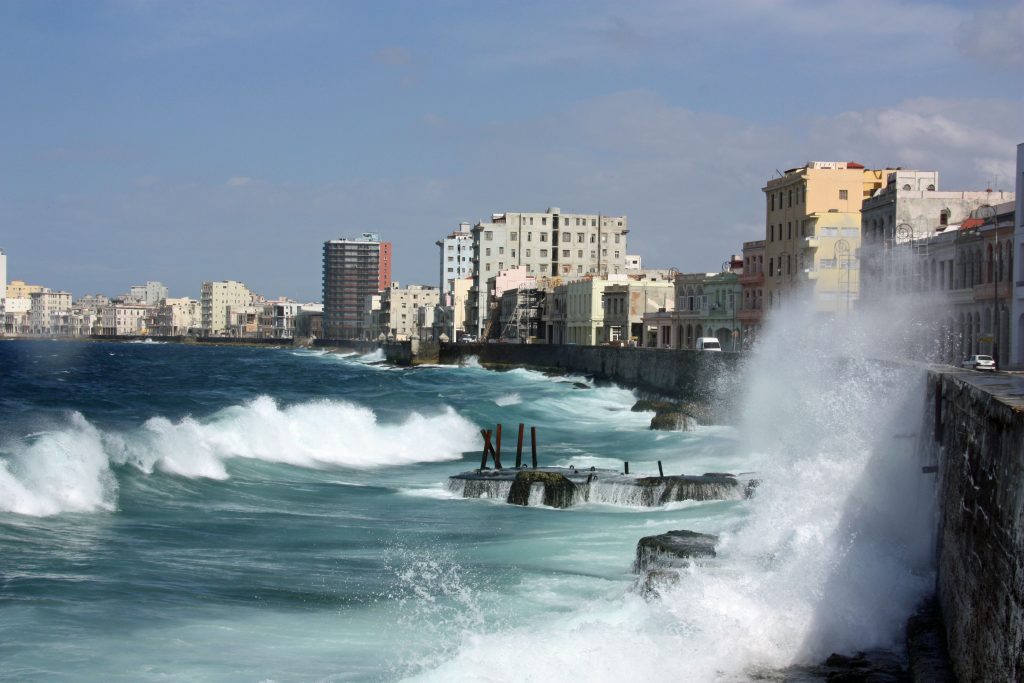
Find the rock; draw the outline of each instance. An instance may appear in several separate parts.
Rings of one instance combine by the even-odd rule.
[[[690,416],[680,411],[664,411],[655,413],[651,420],[650,427],[651,430],[673,431],[691,431],[696,425],[696,421]]]
[[[908,620],[906,628],[906,638],[908,654],[910,661],[910,677],[916,683],[954,683],[957,679],[951,668],[941,612],[936,599],[932,597],[920,606],[913,616]]]
[[[671,502],[678,502],[688,500],[700,501],[715,500],[739,500],[745,498],[745,493],[738,480],[733,475],[707,475],[699,476],[677,475],[669,475],[664,477],[640,477],[635,480],[635,485],[644,489],[641,504],[648,506],[656,506]]]
[[[536,483],[544,484],[544,495],[543,504],[551,507],[566,508],[574,505],[576,494],[576,485],[561,473],[535,470],[522,470],[517,473],[508,496],[507,503],[525,506],[528,505],[531,486]]]
[[[574,388],[579,389],[588,389],[592,388],[588,384],[581,382],[573,382],[573,384]]]
[[[634,573],[649,572],[670,567],[686,567],[694,560],[702,558],[714,558],[717,536],[685,530],[675,530],[659,535],[643,537],[638,541],[635,561],[633,567]]]
[[[641,595],[646,598],[657,598],[661,596],[661,590],[677,585],[680,580],[679,574],[676,570],[670,569],[657,569],[645,573],[640,583],[640,589]]]

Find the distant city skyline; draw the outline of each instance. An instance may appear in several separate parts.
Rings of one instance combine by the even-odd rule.
[[[174,296],[198,297],[202,280],[238,280],[266,296],[320,301],[323,242],[371,231],[394,244],[393,278],[404,283],[437,284],[437,242],[463,222],[487,221],[492,212],[545,210],[630,216],[630,249],[650,266],[702,272],[739,250],[743,241],[764,238],[764,179],[813,159],[939,171],[944,190],[1013,189],[1014,146],[1024,138],[1024,2],[752,2],[524,3],[487,5],[458,1],[389,4],[137,2],[0,4],[0,36],[8,57],[0,62],[5,88],[0,245],[7,257],[7,277],[82,294],[117,294],[149,280],[164,282]]]

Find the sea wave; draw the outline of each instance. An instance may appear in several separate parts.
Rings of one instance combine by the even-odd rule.
[[[154,416],[135,430],[102,432],[77,413],[72,413],[66,428],[21,441],[0,451],[0,510],[36,516],[115,509],[117,483],[111,466],[132,466],[146,473],[160,472],[192,478],[227,479],[226,462],[233,458],[246,458],[310,468],[331,466],[364,469],[457,459],[476,446],[475,426],[450,408],[432,416],[413,413],[402,423],[380,424],[372,410],[348,402],[320,400],[283,407],[266,395],[243,404],[232,406],[202,420],[189,417],[176,421]]]

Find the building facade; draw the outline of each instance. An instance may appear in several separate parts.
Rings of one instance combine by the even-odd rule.
[[[370,300],[372,296],[389,289],[391,270],[392,249],[390,243],[381,241],[379,235],[372,233],[363,233],[359,238],[331,240],[324,243],[323,258],[323,281],[324,333],[328,338],[343,339],[369,338],[373,336],[367,328],[370,310]]]
[[[229,309],[245,307],[252,304],[253,296],[249,289],[241,282],[227,280],[218,282],[208,281],[202,283],[200,300],[201,304],[201,327],[203,336],[227,336],[232,323],[229,319]]]
[[[671,279],[655,275],[650,278],[646,276],[635,276],[631,274],[627,282],[607,284],[602,294],[604,330],[600,336],[604,343],[643,346],[646,338],[653,346],[653,335],[657,332],[653,327],[647,328],[644,324],[644,316],[650,313],[674,311],[675,301],[674,275]]]
[[[61,291],[55,292],[44,287],[39,291],[32,292],[29,297],[31,301],[29,315],[29,332],[34,335],[52,336],[61,336],[65,334],[60,321],[70,313],[72,305],[72,297],[70,293]]]
[[[1011,363],[1018,368],[1024,368],[1024,143],[1017,145],[1014,247],[1011,253],[1011,272],[1015,272],[1012,306],[1011,337]]]
[[[598,277],[625,272],[628,226],[626,216],[605,216],[597,214],[565,214],[558,208],[550,208],[544,213],[492,213],[491,221],[473,226],[473,262],[474,286],[471,296],[471,325],[480,335],[491,312],[492,299],[486,285],[488,279],[509,268],[520,266],[534,276],[555,276],[567,279],[588,276]]]
[[[165,298],[159,304],[152,309],[147,324],[150,334],[161,336],[186,336],[199,331],[202,323],[202,309],[200,301],[186,297],[178,298]]]
[[[376,336],[383,334],[388,338],[399,340],[407,340],[420,336],[421,321],[426,323],[427,319],[420,315],[420,309],[426,307],[432,310],[437,307],[439,300],[439,288],[425,285],[410,285],[403,288],[396,282],[380,294],[380,327],[376,330]],[[428,326],[432,327],[433,321],[431,312]]]
[[[859,287],[860,212],[863,201],[884,185],[886,171],[867,169],[855,162],[823,162],[817,161],[787,171],[778,178],[770,179],[763,188],[766,204],[765,243],[765,307],[767,311],[782,307],[789,299],[799,295],[802,304],[824,313],[835,313],[850,309],[857,298]]]
[[[743,350],[749,349],[759,336],[763,315],[765,276],[764,272],[765,240],[747,241],[743,245],[743,264],[739,279],[741,287],[741,303],[737,315],[740,325],[740,345]]]
[[[738,273],[730,272],[679,274],[675,279],[676,310],[648,314],[644,316],[644,324],[657,330],[654,347],[661,348],[696,349],[696,339],[703,337],[716,337],[724,351],[741,351],[741,323],[739,319],[739,303],[743,292]]]
[[[103,307],[99,311],[99,333],[106,336],[135,336],[150,333],[146,324],[147,318],[156,308],[140,304],[113,303]]]

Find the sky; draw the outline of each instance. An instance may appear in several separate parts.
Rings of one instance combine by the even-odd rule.
[[[394,244],[393,278],[404,284],[438,284],[438,240],[465,222],[487,220],[493,212],[561,210],[629,216],[629,252],[642,255],[645,266],[714,272],[745,240],[764,239],[763,185],[772,175],[812,160],[854,160],[870,166],[939,170],[941,190],[1013,189],[1015,145],[1024,141],[1024,1],[673,0],[300,2],[0,0],[0,247],[8,256],[8,277],[74,293],[120,294],[148,280],[163,281],[173,296],[198,296],[202,280],[239,279],[264,296],[319,301],[323,241],[375,231]]]

